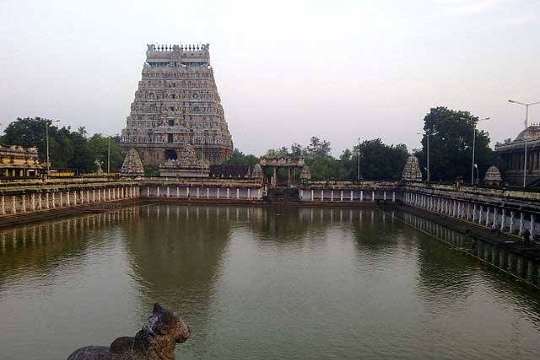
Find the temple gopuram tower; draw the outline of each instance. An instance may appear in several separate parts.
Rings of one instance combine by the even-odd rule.
[[[127,126],[122,131],[122,143],[125,150],[136,148],[144,165],[158,166],[168,160],[177,160],[185,145],[192,146],[200,160],[212,164],[219,163],[228,158],[232,152],[233,146],[214,78],[213,70],[210,65],[209,44],[197,45],[148,45],[141,80],[136,91],[130,114],[127,118]]]

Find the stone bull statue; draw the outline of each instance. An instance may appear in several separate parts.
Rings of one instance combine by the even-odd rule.
[[[191,336],[191,330],[176,314],[165,309],[156,303],[153,308],[152,314],[149,318],[148,323],[133,337],[120,337],[114,340],[109,347],[103,346],[89,346],[78,349],[69,356],[66,360],[175,360],[174,352],[176,344],[186,341]]]

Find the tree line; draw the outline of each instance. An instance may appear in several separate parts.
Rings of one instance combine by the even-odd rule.
[[[72,169],[81,174],[94,172],[98,169],[94,161],[98,160],[103,162],[103,170],[106,171],[107,167],[108,150],[110,141],[110,163],[111,171],[117,171],[121,166],[123,159],[120,147],[120,140],[119,136],[108,137],[101,134],[95,134],[90,137],[84,127],[73,130],[68,126],[58,127],[50,120],[38,117],[28,118],[18,118],[7,126],[0,140],[2,144],[12,145],[20,145],[26,147],[37,147],[40,160],[46,162],[46,132],[48,132],[49,142],[49,156],[52,168],[65,169]]]
[[[485,131],[476,129],[479,118],[466,111],[451,110],[445,107],[434,107],[424,118],[424,129],[420,149],[413,149],[410,153],[405,144],[391,145],[385,144],[380,138],[362,141],[343,151],[339,157],[331,156],[331,142],[315,136],[311,138],[310,143],[306,146],[296,143],[291,146],[268,150],[265,155],[272,157],[279,156],[304,157],[305,163],[309,166],[313,180],[399,180],[407,158],[410,154],[417,156],[425,178],[427,174],[427,151],[429,135],[430,179],[436,182],[452,182],[458,179],[469,181],[471,175],[472,161],[473,135],[475,144],[475,178],[481,179],[489,166],[496,164],[494,153],[489,146],[490,141],[489,134]],[[254,156],[244,154],[236,148],[228,164],[254,165],[258,159]]]
[[[493,151],[489,147],[490,140],[488,132],[475,129],[479,118],[466,111],[451,110],[445,107],[434,107],[425,116],[420,149],[409,150],[404,144],[390,145],[383,142],[380,138],[361,141],[345,150],[337,157],[333,156],[330,142],[314,135],[306,145],[295,143],[289,146],[268,150],[265,156],[280,156],[303,157],[310,170],[313,180],[400,180],[403,167],[410,152],[418,157],[424,176],[426,176],[428,136],[429,140],[430,174],[433,182],[452,182],[460,178],[469,181],[471,174],[473,133],[475,137],[475,162],[477,166],[476,176],[481,179],[488,167],[496,162]],[[41,161],[46,161],[46,142],[45,133],[48,126],[51,167],[56,168],[67,168],[75,170],[79,173],[96,172],[96,160],[102,161],[104,170],[106,169],[108,147],[110,142],[111,171],[118,171],[123,160],[119,136],[108,137],[101,134],[88,135],[84,127],[73,131],[69,126],[57,127],[50,119],[28,118],[19,118],[9,124],[0,140],[4,144],[14,144],[28,147],[37,146]],[[231,158],[223,164],[254,166],[258,161],[258,157],[252,154],[245,154],[234,148]]]

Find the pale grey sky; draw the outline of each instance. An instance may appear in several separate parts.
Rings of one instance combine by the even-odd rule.
[[[262,153],[267,149],[297,142],[306,143],[311,135],[317,135],[331,141],[336,154],[357,140],[380,137],[387,143],[402,143],[418,148],[423,117],[431,107],[442,105],[471,112],[482,117],[489,116],[493,120],[480,124],[490,132],[493,142],[516,136],[523,126],[524,109],[506,102],[510,98],[523,101],[540,100],[540,1],[514,0],[299,1],[291,0],[257,1],[150,1],[0,0],[0,120],[2,128],[19,116],[41,116],[60,119],[63,125],[84,126],[91,132],[118,133],[125,123],[141,71],[147,43],[210,43],[211,59],[230,130],[236,147],[245,152]],[[540,109],[531,107],[531,121],[540,121]]]

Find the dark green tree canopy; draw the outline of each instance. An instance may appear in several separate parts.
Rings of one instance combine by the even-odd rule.
[[[379,139],[365,141],[353,147],[353,150],[345,149],[338,159],[331,155],[331,144],[326,140],[316,137],[312,137],[309,145],[305,146],[295,143],[290,148],[284,147],[267,151],[267,156],[302,156],[310,169],[313,180],[357,180],[359,165],[361,178],[372,180],[398,180],[408,155],[406,145],[386,145]]]
[[[110,140],[110,161],[111,171],[117,171],[121,165],[123,158],[119,144],[120,140],[118,136],[109,138],[100,134],[96,134],[89,138],[84,127],[72,132],[71,127],[57,127],[49,120],[37,117],[35,118],[18,118],[7,126],[1,139],[2,144],[15,145],[21,145],[26,147],[37,146],[40,160],[46,161],[46,129],[48,125],[50,160],[53,168],[67,168],[75,170],[79,173],[88,173],[96,170],[95,160],[102,160],[106,170],[108,150]]]
[[[472,164],[472,153],[473,135],[479,118],[466,111],[451,110],[445,107],[437,107],[431,109],[424,119],[424,134],[422,140],[422,148],[417,154],[424,170],[427,165],[427,137],[429,135],[431,180],[450,182],[462,177],[465,181],[470,181]],[[475,162],[478,166],[481,176],[493,162],[493,153],[489,146],[490,141],[488,132],[476,130],[475,145]]]
[[[251,166],[251,167],[258,163],[258,159],[256,156],[249,154],[247,155],[240,151],[239,149],[235,148],[230,158],[223,163],[223,164],[228,165],[240,165]]]
[[[387,145],[383,143],[381,139],[365,140],[355,147],[352,153],[351,160],[358,162],[360,159],[360,176],[367,180],[399,180],[401,176],[408,154],[407,146],[403,144],[393,145]]]

